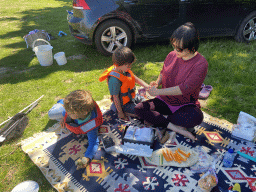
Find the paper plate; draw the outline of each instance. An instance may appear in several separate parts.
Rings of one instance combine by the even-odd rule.
[[[162,166],[166,166],[183,167],[189,167],[197,163],[199,158],[199,157],[198,153],[193,150],[183,146],[177,146],[179,147],[169,148],[163,148],[153,152],[153,153],[151,157],[145,157],[145,160],[149,163],[155,165]],[[166,161],[162,154],[163,154],[163,150],[171,150],[174,154],[175,150],[179,150],[177,149],[179,148],[186,153],[190,153],[190,155],[187,159],[187,161],[183,161],[180,163],[177,162],[173,160],[174,161]]]

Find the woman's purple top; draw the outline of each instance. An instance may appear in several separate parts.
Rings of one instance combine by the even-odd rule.
[[[182,93],[182,95],[169,96],[165,95],[160,95],[156,97],[160,99],[165,102],[173,113],[177,110],[183,106],[190,104],[196,105],[200,108],[200,104],[198,101],[198,97],[202,83],[203,83],[208,71],[208,63],[204,57],[200,54],[198,52],[197,55],[192,58],[188,60],[184,60],[181,58],[177,58],[176,53],[172,50],[167,56],[164,62],[164,65],[161,72],[162,76],[162,88],[167,88],[172,87],[179,86]]]

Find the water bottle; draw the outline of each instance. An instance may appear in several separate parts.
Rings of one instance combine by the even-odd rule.
[[[233,149],[229,149],[225,154],[223,160],[223,165],[224,167],[228,167],[228,168],[232,167],[235,156]]]

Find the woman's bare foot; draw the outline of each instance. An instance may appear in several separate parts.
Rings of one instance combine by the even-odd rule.
[[[191,132],[183,130],[182,132],[184,132],[180,134],[185,135],[183,136],[187,137],[193,141],[197,140],[196,139],[196,138]]]
[[[190,132],[186,130],[186,128],[172,124],[173,123],[169,123],[167,127],[167,128],[180,134],[190,139],[194,142],[196,139],[196,137]]]

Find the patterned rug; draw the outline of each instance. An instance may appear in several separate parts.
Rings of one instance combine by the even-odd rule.
[[[24,152],[28,154],[31,159],[39,168],[53,187],[58,191],[87,192],[142,192],[146,191],[169,192],[199,192],[201,191],[198,185],[199,174],[191,172],[189,168],[170,167],[166,166],[162,167],[148,164],[143,157],[114,153],[110,154],[106,153],[101,143],[94,159],[86,169],[76,170],[75,162],[78,158],[83,156],[87,146],[87,140],[74,137],[68,130],[62,129],[57,123],[47,131],[22,142],[22,148]],[[204,112],[204,121],[201,125],[196,127],[197,135],[200,145],[203,145],[204,150],[209,154],[216,152],[222,155],[230,148],[244,152],[252,156],[256,156],[256,147],[254,143],[247,142],[231,138],[230,131],[232,124],[226,121],[215,119]],[[254,182],[256,178],[256,166],[251,161],[237,155],[232,168],[224,168],[222,165],[222,160],[218,161],[216,165],[216,171],[219,181],[218,186],[223,189],[227,189],[236,183],[240,184],[243,192],[251,191],[247,180]],[[104,124],[99,132],[111,132],[118,139],[120,139],[126,125],[130,125],[135,122],[126,123],[117,119],[117,115],[112,111],[104,110]],[[180,145],[192,148],[199,144],[197,143],[192,143],[191,140],[177,134],[175,141],[172,143],[167,142],[163,147],[155,140],[154,150],[164,147],[171,147]]]

